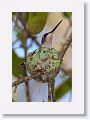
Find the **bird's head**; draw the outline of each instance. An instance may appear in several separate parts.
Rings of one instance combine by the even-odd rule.
[[[52,40],[53,34],[62,21],[62,19],[54,28],[54,29],[49,32],[44,34],[42,38],[42,41],[41,46],[44,47],[51,47],[52,45]]]

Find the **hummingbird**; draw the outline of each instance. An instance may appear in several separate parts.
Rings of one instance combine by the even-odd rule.
[[[41,43],[40,47],[52,48],[52,43],[53,35],[58,26],[60,25],[63,20],[62,20],[49,32],[45,33],[42,37]],[[32,54],[32,55],[35,54],[35,53],[37,49],[33,51]],[[20,64],[23,65],[24,65],[24,63]],[[25,59],[25,61],[26,61],[26,60]]]
[[[48,82],[48,78],[55,77],[55,75],[59,72],[57,71],[61,69],[59,69],[61,65],[61,60],[59,58],[59,54],[60,52],[56,50],[52,47],[52,41],[53,35],[58,26],[61,24],[62,20],[49,32],[44,34],[42,38],[42,42],[40,48],[36,49],[35,51],[28,54],[26,59],[26,63],[25,61],[24,64],[26,68],[27,71],[35,78],[36,78],[36,81],[44,83],[42,82]],[[53,75],[52,76],[52,71],[54,71]],[[51,76],[50,74],[51,72]]]

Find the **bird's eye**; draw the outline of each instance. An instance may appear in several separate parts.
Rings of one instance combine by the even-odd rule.
[[[44,36],[41,38],[44,39]]]
[[[43,44],[44,42],[44,37],[43,35],[41,43]]]

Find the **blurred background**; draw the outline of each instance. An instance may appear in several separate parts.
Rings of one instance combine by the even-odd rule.
[[[13,12],[12,15],[12,82],[19,80],[20,75],[26,76],[27,74],[25,71],[24,67],[20,65],[24,62],[24,60],[27,54],[35,50],[40,47],[41,41],[43,34],[52,30],[60,20],[64,20],[63,21],[60,25],[55,32],[53,36],[53,46],[56,50],[60,51],[65,41],[70,33],[72,29],[72,13],[70,12],[52,12],[48,13],[44,12]],[[56,98],[57,102],[71,102],[72,100],[72,45],[70,45],[63,59],[63,66],[61,69],[59,74],[57,76],[56,74],[55,83],[55,88]],[[42,83],[38,83],[34,80],[31,80],[31,81],[24,83],[20,84],[17,88],[16,92],[14,94],[14,88],[13,86],[12,93],[12,101],[15,102],[47,102],[48,100],[48,87],[47,83],[43,84]]]

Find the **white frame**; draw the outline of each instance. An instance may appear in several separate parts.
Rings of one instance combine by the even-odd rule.
[[[7,114],[84,114],[84,5],[82,1],[80,0],[54,0],[44,0],[46,1],[40,0],[3,0],[1,4],[0,5],[0,16],[1,14],[0,21],[0,31],[0,51],[2,51],[0,57],[2,61],[0,63],[1,70],[0,73],[1,82],[0,83],[0,113]],[[50,102],[51,103],[45,102],[19,102],[12,102],[12,12],[16,11],[14,12],[20,12],[25,11],[23,12],[31,11],[35,11],[60,12],[66,12],[71,11],[73,15],[72,16],[72,64],[73,73],[72,74],[72,102],[54,102],[56,103]]]

